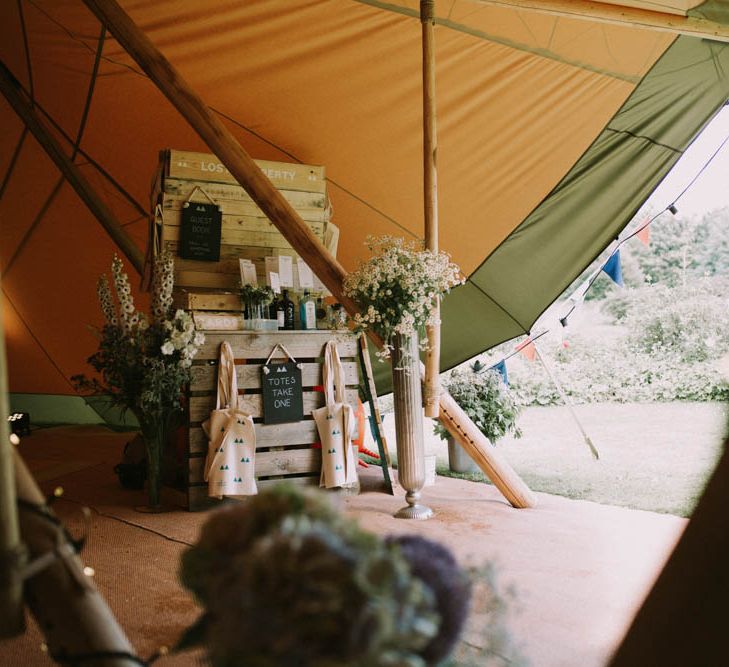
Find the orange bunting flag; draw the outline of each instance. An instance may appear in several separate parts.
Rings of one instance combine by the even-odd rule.
[[[637,237],[646,247],[650,245],[650,226],[646,225],[646,226],[639,230],[636,235]]]
[[[536,349],[533,342],[529,338],[524,341],[515,347],[515,350],[521,353],[528,361],[533,362],[536,357]]]

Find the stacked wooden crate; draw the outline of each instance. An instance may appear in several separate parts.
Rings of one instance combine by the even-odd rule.
[[[314,446],[320,439],[310,411],[325,404],[323,392],[313,389],[322,385],[322,357],[325,344],[331,339],[335,339],[345,372],[347,401],[352,405],[357,403],[359,378],[357,356],[359,343],[355,334],[343,331],[292,331],[269,333],[246,331],[231,331],[222,333],[207,333],[205,343],[195,358],[189,394],[189,447],[188,506],[190,510],[203,509],[218,501],[209,499],[207,483],[203,479],[208,442],[201,425],[214,409],[217,385],[217,361],[221,342],[228,341],[235,357],[237,380],[243,409],[254,418],[257,441],[255,467],[259,490],[284,479],[297,484],[318,485],[321,467],[321,449]],[[263,423],[261,384],[262,366],[276,343],[283,345],[302,365],[304,420],[299,422],[267,425]]]
[[[239,259],[250,259],[255,263],[260,285],[265,283],[265,257],[284,255],[298,257],[295,251],[215,155],[210,154],[166,149],[161,153],[160,164],[152,189],[152,203],[154,215],[153,244],[155,251],[170,250],[175,256],[175,283],[178,290],[211,292],[236,289],[239,285]],[[339,230],[329,221],[330,209],[327,197],[324,167],[301,164],[256,160],[258,165],[319,239],[335,255]],[[180,233],[181,211],[186,201],[209,203],[212,199],[220,208],[222,213],[220,260],[216,262],[181,259],[178,252]]]

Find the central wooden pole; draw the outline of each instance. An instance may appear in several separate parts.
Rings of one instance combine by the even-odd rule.
[[[423,119],[424,175],[424,237],[426,249],[436,253],[439,249],[438,230],[437,145],[435,82],[434,9],[434,0],[421,0],[420,7],[422,34]],[[425,362],[425,377],[423,389],[423,400],[426,416],[435,417],[439,416],[440,370],[440,323],[426,328],[428,346]],[[440,304],[438,300],[435,307],[435,318],[440,319]]]

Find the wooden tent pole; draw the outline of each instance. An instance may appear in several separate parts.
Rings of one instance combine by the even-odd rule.
[[[15,452],[15,476],[18,498],[27,508],[20,510],[20,526],[23,539],[33,560],[28,567],[33,568],[47,560],[46,566],[36,572],[26,580],[26,600],[46,640],[49,653],[64,664],[75,665],[83,663],[92,667],[138,667],[141,661],[137,658],[131,645],[105,601],[99,593],[69,541],[66,532],[50,511],[47,517],[43,510],[33,511],[29,507],[46,508],[46,501],[19,454]]]
[[[60,145],[42,123],[19,83],[7,68],[4,63],[0,62],[0,90],[16,113],[23,121],[25,125],[58,168],[66,179],[104,228],[138,273],[142,276],[144,265],[144,259],[142,253],[118,222],[111,211],[80,172],[78,168],[66,154]]]
[[[425,248],[433,252],[438,252],[439,247],[438,230],[437,146],[435,76],[434,9],[434,0],[420,0],[420,15],[422,27],[422,68],[423,92],[424,201]],[[423,390],[423,400],[426,417],[437,417],[439,413],[438,397],[440,390],[439,380],[441,332],[440,325],[426,327],[428,346],[425,361],[425,374]],[[435,307],[434,315],[440,319],[440,305],[439,300]]]
[[[286,239],[330,291],[349,312],[356,312],[356,304],[344,294],[342,285],[346,272],[320,241],[218,118],[210,110],[200,97],[124,11],[115,0],[83,0],[87,6],[138,64],[200,136]]]
[[[541,13],[578,20],[587,20],[595,22],[626,26],[632,28],[679,34],[717,41],[729,42],[729,25],[698,16],[688,16],[680,9],[661,11],[653,9],[630,7],[617,3],[598,2],[589,0],[479,0],[482,4],[508,7],[529,12]]]
[[[16,505],[15,485],[12,446],[9,439],[10,431],[6,417],[9,413],[8,396],[7,369],[1,303],[0,306],[0,639],[20,635],[25,630],[24,615],[23,586],[21,570],[25,562],[25,550],[20,539],[20,533]]]
[[[307,263],[351,315],[359,311],[356,304],[343,294],[343,282],[347,272],[325,248],[222,123],[214,116],[196,93],[114,0],[84,0],[84,2],[185,118],[274,224],[294,249]],[[441,409],[445,405],[449,415],[456,415],[444,421],[446,426],[461,443],[462,431],[477,430],[465,413],[451,408],[454,399],[441,395]],[[484,457],[488,457],[493,446],[474,435],[466,451],[484,450]],[[518,478],[505,461],[495,463],[496,471],[492,473],[505,479]],[[383,343],[375,336],[370,336],[380,347]],[[516,507],[527,507],[532,505],[511,503]]]

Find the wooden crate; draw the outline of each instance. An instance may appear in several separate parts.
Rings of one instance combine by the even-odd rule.
[[[345,371],[348,401],[354,405],[357,399],[359,376],[357,356],[358,344],[356,336],[348,332],[316,331],[294,331],[263,333],[248,331],[207,332],[205,343],[196,357],[189,393],[188,486],[188,509],[193,510],[203,509],[217,502],[207,496],[207,483],[203,481],[204,465],[208,442],[201,425],[214,407],[217,384],[217,366],[210,364],[217,362],[220,343],[225,340],[230,343],[236,362],[237,381],[244,408],[254,418],[256,434],[256,476],[260,490],[284,479],[298,484],[318,485],[321,465],[321,450],[311,446],[319,440],[315,424],[310,414],[311,410],[324,405],[324,394],[312,388],[321,385],[322,355],[326,342],[335,338]],[[302,375],[305,419],[299,422],[276,425],[262,424],[261,367],[277,342],[283,344],[296,359],[303,364]]]
[[[254,262],[260,283],[265,283],[265,257],[284,255],[299,257],[293,248],[214,155],[184,151],[168,150],[160,153],[160,165],[153,184],[151,245],[154,251],[169,250],[175,257],[175,284],[179,287],[215,289],[223,290],[236,288],[239,284],[239,258],[246,258]],[[329,219],[330,210],[327,199],[324,167],[265,161],[256,161],[327,249],[336,256],[339,230]],[[216,262],[186,260],[178,257],[181,211],[185,201],[209,202],[205,194],[214,200],[222,210],[220,260]],[[314,292],[328,293],[316,278]],[[150,260],[153,253],[147,253]]]
[[[168,153],[165,175],[170,178],[237,184],[236,179],[215,155],[204,153],[171,149]],[[261,160],[254,160],[260,169],[264,172],[276,188],[288,190],[325,193],[326,189],[325,170],[323,166],[318,166],[295,163],[289,163]]]

